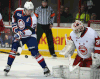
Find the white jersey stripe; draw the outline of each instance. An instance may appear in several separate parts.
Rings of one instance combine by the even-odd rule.
[[[43,56],[41,56],[37,59],[35,60],[39,61],[44,58],[43,57]]]
[[[100,47],[95,47],[95,50],[100,50]]]

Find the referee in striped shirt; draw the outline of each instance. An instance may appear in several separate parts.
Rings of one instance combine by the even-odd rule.
[[[37,33],[36,31],[37,35],[37,42],[39,43],[41,37],[43,33],[45,33],[47,38],[49,49],[50,53],[53,57],[57,57],[56,56],[54,49],[54,46],[52,32],[51,28],[53,27],[54,18],[55,14],[53,10],[49,5],[48,7],[47,0],[42,0],[42,6],[39,6],[37,9],[36,7],[35,14],[36,15],[38,24],[37,25]]]

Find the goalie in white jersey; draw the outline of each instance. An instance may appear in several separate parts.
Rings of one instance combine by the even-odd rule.
[[[85,27],[81,21],[77,20],[71,25],[73,26],[71,26],[73,31],[70,33],[70,40],[72,40],[74,45],[73,44],[74,47],[71,47],[74,48],[75,47],[77,49],[77,55],[74,61],[73,65],[76,65],[80,62],[79,66],[82,67],[90,67],[92,64],[92,60],[91,53],[94,52],[92,53],[96,53],[100,54],[100,41],[99,43],[100,39],[98,33],[96,31],[89,27]]]

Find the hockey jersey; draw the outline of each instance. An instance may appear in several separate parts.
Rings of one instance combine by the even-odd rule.
[[[25,33],[25,36],[22,37],[22,38],[26,38],[26,37],[32,36],[32,37],[36,37],[36,34],[35,34],[35,28],[37,24],[37,19],[34,13],[31,14],[31,16],[27,16],[24,14],[24,8],[17,8],[15,11],[12,17],[12,29],[14,33],[17,33],[18,31],[23,31]],[[27,28],[30,28],[30,29]],[[32,29],[30,30],[30,29]]]
[[[85,59],[90,57],[92,52],[96,53],[100,53],[100,39],[98,33],[96,31],[89,27],[87,27],[85,32],[84,35],[79,38],[78,38],[74,32],[72,31],[70,34],[71,39],[73,40],[77,50],[77,52],[80,57]]]

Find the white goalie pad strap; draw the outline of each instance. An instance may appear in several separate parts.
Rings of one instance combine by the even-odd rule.
[[[75,48],[74,42],[71,40],[67,40],[67,42],[65,43],[67,43],[63,49],[61,50],[59,54],[64,55],[66,56],[64,57],[68,57],[69,54],[71,54],[71,57],[73,55]]]
[[[100,54],[96,53],[92,53],[92,68],[96,68],[100,66]]]

